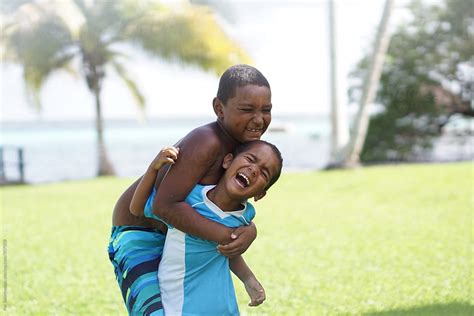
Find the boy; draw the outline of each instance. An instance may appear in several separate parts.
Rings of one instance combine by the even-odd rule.
[[[205,185],[216,184],[223,173],[221,165],[223,158],[241,143],[259,139],[266,130],[271,121],[271,94],[269,82],[257,69],[247,65],[237,65],[229,68],[221,77],[217,94],[213,101],[213,107],[217,117],[216,121],[195,129],[180,141],[180,158],[172,169],[162,168],[158,173],[155,186],[158,190],[153,212],[166,222],[180,230],[201,238],[218,242],[221,253],[229,257],[233,257],[242,254],[256,237],[256,229],[253,224],[233,229],[207,219],[195,211],[184,201],[197,183]],[[112,234],[109,245],[109,257],[115,269],[115,273],[121,289],[123,298],[130,314],[150,313],[161,308],[161,300],[158,283],[155,283],[165,236],[162,232],[167,228],[159,222],[133,216],[129,210],[132,197],[139,181],[138,179],[121,195],[114,208]]]
[[[216,243],[194,237],[170,227],[168,231],[159,272],[159,279],[165,313],[171,315],[238,315],[238,309],[229,268],[242,280],[251,299],[250,307],[261,304],[265,298],[264,290],[240,255],[230,260],[217,252]],[[255,214],[255,208],[246,200],[251,197],[262,198],[280,176],[282,165],[282,156],[275,146],[264,141],[252,141],[238,146],[234,152],[225,156],[221,166],[226,170],[217,184],[205,186],[197,184],[186,199],[187,203],[193,206],[201,215],[230,227],[249,225]],[[142,215],[145,207],[145,216],[155,216],[151,212],[156,190],[152,189],[156,173],[164,163],[175,163],[179,151],[171,147],[163,150],[152,163],[143,177],[134,194],[131,205],[131,212],[138,216]]]

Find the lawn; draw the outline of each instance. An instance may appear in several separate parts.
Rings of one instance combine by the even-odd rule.
[[[263,200],[256,203],[258,238],[244,256],[266,289],[267,301],[258,308],[246,308],[247,298],[241,283],[235,282],[242,315],[472,315],[474,300],[471,293],[474,285],[473,274],[473,165],[469,163],[410,165],[374,167],[348,171],[309,172],[284,174]],[[7,284],[5,305],[8,315],[126,315],[106,250],[110,230],[112,209],[116,199],[133,179],[102,178],[96,180],[67,182],[45,185],[4,187],[0,189],[2,210],[3,248],[0,283]]]

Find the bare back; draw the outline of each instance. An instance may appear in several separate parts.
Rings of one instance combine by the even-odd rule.
[[[216,184],[222,175],[224,170],[221,165],[225,155],[233,151],[238,142],[233,139],[221,128],[217,122],[214,122],[197,128],[189,133],[180,141],[175,146],[180,147],[180,155],[177,162],[177,166],[173,166],[173,172],[169,172],[171,166],[161,169],[158,174],[155,184],[155,188],[159,189],[160,185],[164,182],[168,190],[178,197],[186,197],[194,186],[198,183],[203,184]],[[130,204],[134,193],[140,179],[138,179],[124,191],[116,203],[113,214],[112,224],[115,226],[138,226],[162,228],[163,223],[151,219],[134,217],[130,212]]]

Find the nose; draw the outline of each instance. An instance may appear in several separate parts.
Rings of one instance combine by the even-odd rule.
[[[254,177],[258,174],[257,173],[254,167],[250,166],[248,167],[250,168],[248,168],[252,176]]]
[[[258,112],[254,114],[253,119],[253,120],[256,124],[261,125],[263,124],[263,114],[259,112]]]

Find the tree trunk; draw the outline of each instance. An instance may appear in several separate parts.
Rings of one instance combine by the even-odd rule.
[[[338,85],[337,52],[337,35],[336,28],[335,5],[335,0],[329,0],[329,5],[328,9],[329,17],[329,30],[330,64],[330,79],[331,101],[331,143],[330,161],[327,169],[339,165],[342,159],[341,154],[348,142],[349,134],[346,117],[344,117],[347,111],[343,111],[338,99]]]
[[[103,135],[103,121],[101,108],[100,91],[101,89],[98,83],[94,88],[93,92],[95,97],[96,107],[96,122],[97,142],[98,164],[99,162],[98,169],[98,176],[110,175],[114,175],[115,173],[114,169],[108,158]]]
[[[386,0],[382,17],[377,33],[376,40],[374,47],[374,51],[363,88],[363,93],[361,98],[360,107],[356,118],[355,125],[346,153],[343,163],[343,167],[350,168],[356,167],[360,165],[360,156],[366,137],[369,124],[369,107],[374,101],[383,67],[383,63],[389,43],[390,37],[388,30],[388,22],[393,6],[394,0]]]

